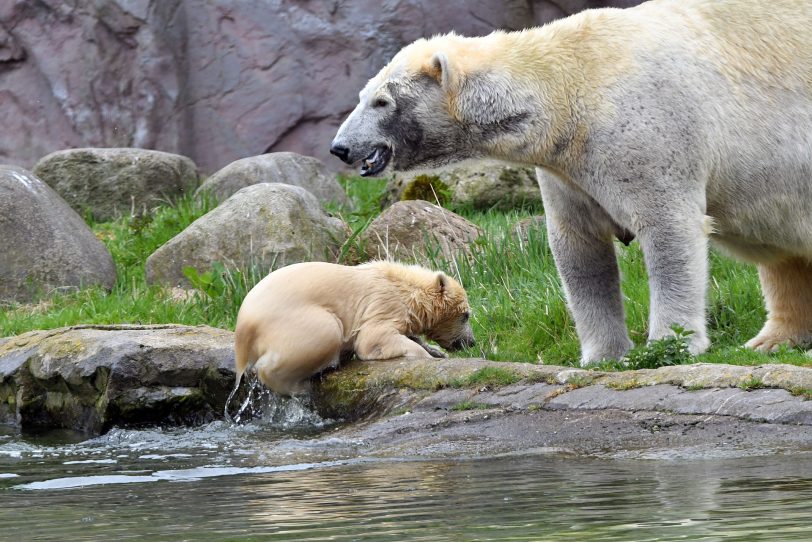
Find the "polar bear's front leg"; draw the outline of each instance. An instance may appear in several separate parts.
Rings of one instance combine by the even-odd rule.
[[[613,224],[604,211],[585,194],[565,185],[555,178],[540,172],[538,176],[545,204],[548,239],[565,292],[569,309],[573,316],[581,346],[581,364],[586,365],[604,359],[618,359],[624,356],[633,345],[628,335],[620,288],[619,272],[613,241]]]
[[[710,344],[706,331],[705,303],[708,271],[707,240],[703,214],[696,212],[670,212],[661,208],[655,216],[651,216],[647,226],[638,230],[637,236],[643,250],[649,278],[650,294],[649,340],[656,340],[673,334],[672,326],[676,325],[693,332],[689,339],[689,350],[695,355],[704,352]]]

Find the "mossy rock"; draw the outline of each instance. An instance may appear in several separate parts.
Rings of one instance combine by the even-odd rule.
[[[416,176],[405,176],[398,174],[389,181],[383,204],[390,205],[397,201],[420,199],[445,206],[450,205],[480,209],[498,209],[529,208],[539,212],[542,208],[541,199],[535,169],[491,161],[471,162]]]
[[[432,202],[444,206],[450,202],[452,193],[450,187],[445,183],[437,175],[418,175],[406,184],[400,199],[401,201],[416,200],[420,200]]]

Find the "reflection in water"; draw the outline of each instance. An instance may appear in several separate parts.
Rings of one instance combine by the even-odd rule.
[[[59,445],[25,442],[18,439],[0,439],[0,522],[4,540],[266,540],[451,541],[590,540],[623,541],[668,540],[809,540],[812,529],[808,503],[812,502],[812,455],[702,460],[619,460],[542,456],[522,456],[460,461],[340,461],[284,465],[284,457],[270,457],[261,450],[280,435],[254,426],[234,427],[214,423],[204,429],[168,431],[118,431],[82,444]],[[129,478],[125,484],[96,485],[105,477]],[[68,489],[51,489],[61,484],[81,486]]]

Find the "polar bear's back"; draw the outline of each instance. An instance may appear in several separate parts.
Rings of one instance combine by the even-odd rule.
[[[603,18],[604,47],[616,40],[617,54],[625,56],[627,66],[618,80],[593,89],[601,100],[610,103],[609,112],[593,120],[600,129],[593,133],[593,142],[600,153],[611,147],[628,157],[647,168],[666,167],[684,174],[670,182],[690,184],[704,183],[705,201],[697,201],[716,222],[715,240],[741,257],[759,262],[789,255],[812,257],[812,2],[797,0],[763,2],[756,0],[655,0],[627,10],[598,10],[591,17]],[[682,161],[683,167],[670,167]]]

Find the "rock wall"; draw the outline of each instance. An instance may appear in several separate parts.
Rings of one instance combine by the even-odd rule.
[[[451,30],[468,35],[483,35],[495,28],[515,29],[536,25],[589,7],[634,5],[639,0],[446,0],[442,2],[427,0],[97,0],[7,0],[0,3],[0,117],[4,122],[0,148],[0,162],[31,167],[41,156],[62,148],[104,146],[148,148],[187,155],[208,174],[239,158],[271,151],[292,151],[320,158],[337,167],[326,151],[338,124],[354,105],[360,88],[398,49],[417,38]]]

